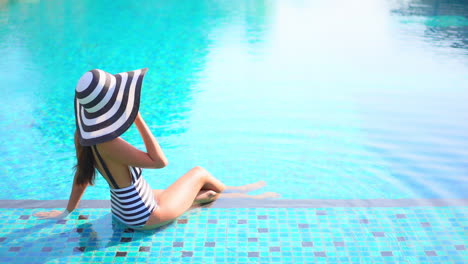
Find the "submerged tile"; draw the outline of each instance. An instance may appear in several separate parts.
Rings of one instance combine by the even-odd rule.
[[[188,219],[178,219],[177,222],[179,224],[187,224],[188,223]]]
[[[59,224],[54,221],[39,221],[34,218],[20,219],[21,215],[32,215],[34,211],[30,209],[0,210],[0,263],[26,263],[26,256],[40,256],[48,260],[55,259],[59,262],[82,263],[103,262],[152,263],[157,262],[166,263],[186,261],[196,263],[226,263],[230,262],[245,263],[253,262],[264,263],[306,263],[325,262],[329,263],[348,262],[376,263],[387,262],[399,263],[401,259],[415,262],[462,263],[462,255],[466,250],[462,234],[467,231],[468,220],[465,214],[457,216],[452,212],[453,208],[443,208],[438,215],[433,208],[326,208],[327,217],[316,217],[318,210],[313,208],[237,208],[231,209],[205,208],[186,215],[173,224],[156,230],[146,231],[134,230],[112,220],[109,209],[80,209],[64,224]],[[422,223],[437,223],[437,228],[423,228]],[[446,229],[443,223],[459,223],[459,227],[451,225]],[[406,219],[398,220],[397,214],[404,214]],[[80,215],[86,215],[91,217],[77,221]],[[363,219],[372,219],[371,223],[363,224]],[[183,224],[190,222],[190,230]],[[238,224],[239,220],[245,220],[245,224]]]
[[[149,252],[151,248],[147,246],[142,246],[139,248],[139,252]]]
[[[16,247],[10,247],[9,250],[11,252],[17,252],[21,250],[21,247],[20,247],[14,246]]]
[[[183,247],[184,246],[184,242],[173,242],[173,247]]]
[[[376,237],[384,237],[385,235],[385,233],[383,232],[372,232],[373,236]]]
[[[256,257],[254,258],[259,257],[259,252],[248,252],[248,257]]]

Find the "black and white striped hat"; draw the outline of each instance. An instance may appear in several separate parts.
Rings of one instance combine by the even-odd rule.
[[[140,95],[143,78],[148,69],[143,69],[120,73],[113,75],[101,70],[96,69],[86,72],[80,79],[76,87],[75,100],[75,115],[79,141],[82,146],[89,146],[108,141],[118,137],[126,131],[134,121],[139,110],[140,99]]]

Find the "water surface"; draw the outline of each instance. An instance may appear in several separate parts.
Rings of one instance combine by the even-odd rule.
[[[141,112],[153,130],[170,160],[169,166],[161,170],[145,170],[144,174],[152,188],[165,188],[194,165],[202,165],[230,186],[264,179],[269,184],[264,190],[278,192],[285,198],[318,199],[423,198],[467,198],[468,154],[468,40],[468,9],[464,1],[402,1],[380,0],[354,1],[259,1],[118,1],[0,1],[0,125],[0,174],[7,184],[0,188],[0,199],[68,199],[73,173],[74,158],[73,137],[74,128],[73,98],[75,83],[86,70],[98,68],[115,73],[146,67],[151,68],[144,82]],[[107,199],[106,183],[100,178],[94,187],[88,189],[84,199]],[[123,137],[139,147],[144,147],[134,126]]]

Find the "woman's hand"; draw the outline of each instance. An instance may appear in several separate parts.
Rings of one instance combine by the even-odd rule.
[[[66,210],[62,212],[57,210],[52,210],[54,211],[46,212],[40,212],[33,214],[39,219],[62,219],[66,217],[66,216],[70,213]]]

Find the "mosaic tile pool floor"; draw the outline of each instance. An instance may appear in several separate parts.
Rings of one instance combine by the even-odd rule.
[[[82,208],[75,211],[64,220],[45,221],[36,219],[32,213],[51,209],[0,208],[0,263],[278,263],[468,263],[468,206],[447,206],[442,207],[366,207],[294,208],[199,208],[189,211],[171,225],[158,230],[147,232],[134,231],[113,221],[108,208]]]

